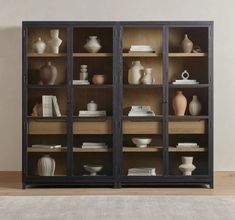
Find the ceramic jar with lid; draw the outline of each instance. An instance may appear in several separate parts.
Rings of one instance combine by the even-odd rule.
[[[90,111],[96,111],[98,108],[98,106],[93,100],[91,101],[87,104],[87,110]]]
[[[33,44],[33,49],[37,52],[35,53],[42,54],[43,54],[46,48],[46,44],[45,43],[41,38],[40,36],[37,41]]]

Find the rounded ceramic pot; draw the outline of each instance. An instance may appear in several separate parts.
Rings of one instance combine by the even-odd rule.
[[[175,115],[180,116],[186,115],[185,114],[186,109],[187,105],[187,100],[185,96],[184,96],[182,91],[177,91],[177,93],[176,95],[173,99],[172,106],[173,104],[173,109],[175,113]]]
[[[140,61],[133,61],[132,63],[132,67],[129,69],[128,74],[128,83],[131,84],[139,84],[141,83],[140,79],[141,81],[142,74],[144,70],[144,67],[141,65]]]
[[[38,162],[38,172],[39,176],[54,176],[55,168],[55,160],[48,155],[45,155],[39,159]]]
[[[193,157],[189,157],[183,156],[182,159],[182,163],[179,167],[180,171],[184,174],[182,175],[188,176],[192,175],[192,171],[193,171],[197,168],[192,164],[193,162]]]
[[[88,38],[87,42],[84,46],[85,49],[90,53],[97,53],[101,48],[101,46],[97,38],[97,36],[89,36],[89,40]]]
[[[44,41],[43,42],[40,36],[37,41],[34,43],[33,47],[36,52],[36,53],[41,54],[43,54],[46,48],[46,45]]]
[[[40,76],[41,82],[40,84],[48,85],[52,85],[54,84],[57,77],[57,68],[51,64],[50,60],[47,64],[43,65],[40,69]]]
[[[189,107],[189,111],[191,115],[196,116],[200,114],[201,110],[202,107],[200,102],[199,101],[197,96],[195,95],[194,95],[191,102],[190,101]]]
[[[98,107],[98,106],[94,101],[90,101],[87,105],[87,110],[90,111],[96,111]]]
[[[184,40],[182,42],[182,48],[184,53],[191,53],[193,49],[193,42],[189,39],[187,34],[185,34]]]
[[[105,80],[105,76],[102,74],[95,74],[94,76],[93,74],[92,80],[93,84],[104,84]]]

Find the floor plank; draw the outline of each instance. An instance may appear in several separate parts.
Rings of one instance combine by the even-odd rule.
[[[22,190],[21,185],[21,172],[0,172],[0,196],[5,195],[18,196],[22,195],[26,196],[41,195],[235,195],[235,172],[215,172],[215,189],[199,188],[175,188],[170,187],[166,188],[153,187],[143,188],[123,188],[119,189],[107,188],[27,188],[26,190]]]

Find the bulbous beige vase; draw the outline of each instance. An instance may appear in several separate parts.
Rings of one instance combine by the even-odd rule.
[[[173,104],[173,109],[175,113],[175,115],[180,116],[184,116],[185,114],[186,109],[187,105],[187,100],[185,96],[184,96],[182,91],[177,91],[177,93],[176,95],[173,99],[172,106]]]

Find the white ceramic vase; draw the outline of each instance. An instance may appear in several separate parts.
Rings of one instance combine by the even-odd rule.
[[[98,105],[93,101],[90,101],[87,105],[87,110],[90,111],[96,111],[98,109]]]
[[[81,65],[80,72],[80,80],[88,80],[87,65]]]
[[[191,115],[196,116],[200,114],[202,107],[200,102],[199,101],[197,96],[195,95],[194,95],[191,102],[190,101],[189,107],[189,111]]]
[[[141,83],[141,79],[143,71],[144,71],[144,67],[141,65],[140,61],[133,61],[132,63],[132,67],[129,69],[128,74],[128,83],[131,84],[139,84]]]
[[[197,168],[193,165],[193,157],[182,156],[182,163],[179,167],[180,171],[184,174],[183,175],[187,176],[191,176],[193,171]]]
[[[57,54],[59,53],[59,46],[61,45],[62,41],[59,37],[59,29],[51,29],[50,32],[51,39],[48,42],[49,45],[51,49],[51,52]]]
[[[141,79],[141,82],[144,84],[153,84],[155,81],[155,79],[152,74],[152,68],[146,68],[144,71],[144,75]]]
[[[39,176],[54,176],[55,168],[55,160],[48,155],[45,155],[39,159],[38,162],[38,172]]]
[[[90,53],[97,53],[101,48],[101,46],[97,38],[97,36],[89,36],[89,40],[88,38],[87,42],[84,46],[85,49]]]
[[[185,34],[184,40],[182,42],[182,48],[184,53],[191,53],[193,49],[193,42],[189,39],[187,34]]]
[[[37,41],[33,44],[33,47],[36,52],[36,53],[41,54],[43,54],[46,48],[46,45],[44,41],[43,42],[40,36]]]

